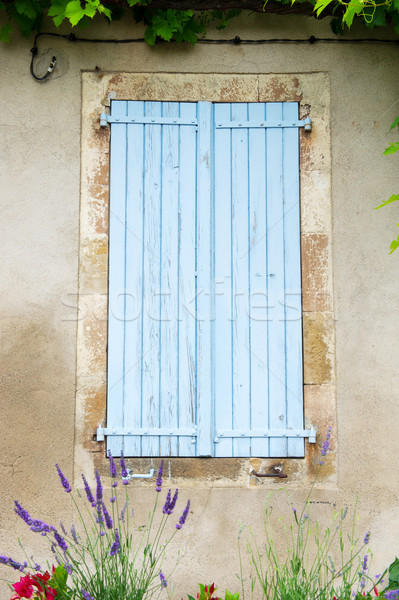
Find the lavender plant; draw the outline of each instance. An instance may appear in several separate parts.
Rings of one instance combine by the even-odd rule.
[[[36,597],[51,600],[111,600],[146,600],[169,585],[163,570],[163,562],[167,548],[175,535],[184,525],[189,512],[190,500],[171,529],[171,524],[179,493],[177,488],[174,493],[169,488],[158,519],[157,512],[163,481],[163,460],[160,465],[156,480],[155,500],[146,526],[137,527],[129,498],[129,480],[123,454],[120,461],[122,479],[118,479],[117,470],[114,458],[109,454],[109,460],[111,497],[107,499],[100,475],[97,471],[94,493],[83,474],[83,492],[73,490],[60,467],[56,465],[61,484],[66,493],[70,494],[75,508],[79,525],[72,524],[68,531],[61,522],[59,529],[33,517],[15,500],[15,512],[33,531],[41,534],[48,543],[53,562],[58,564],[51,576],[31,559],[21,562],[6,556],[0,556],[0,563],[8,565],[24,575],[12,588],[17,592],[12,599]]]
[[[245,537],[252,570],[250,578],[252,598],[257,585],[261,588],[262,597],[271,600],[351,600],[378,596],[377,586],[382,582],[383,574],[374,579],[370,574],[371,553],[368,546],[370,535],[369,531],[359,539],[357,532],[357,516],[355,507],[350,531],[346,535],[344,526],[348,508],[333,513],[331,526],[322,529],[311,516],[311,495],[330,448],[331,438],[331,426],[323,443],[315,477],[302,508],[298,510],[291,505],[289,494],[286,491],[290,515],[288,524],[280,518],[275,525],[273,521],[273,509],[270,505],[271,493],[267,495],[264,523],[265,538],[263,544],[259,545],[251,528],[242,527],[239,537],[239,546],[240,568],[243,599],[245,594],[241,548],[241,538]],[[241,535],[245,528],[247,536]],[[261,597],[258,591],[256,597]]]

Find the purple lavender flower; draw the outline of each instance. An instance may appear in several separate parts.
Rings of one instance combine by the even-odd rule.
[[[106,535],[105,531],[100,531],[100,536],[102,537]]]
[[[40,520],[32,520],[32,524],[30,528],[30,530],[37,533],[41,533],[43,535],[52,531],[56,530],[51,526],[44,522]]]
[[[370,535],[370,531],[367,531],[364,538],[363,543],[367,545],[369,543]]]
[[[121,470],[121,474],[124,486],[129,484],[128,473],[125,462],[124,457],[123,451],[121,451],[120,462]]]
[[[161,492],[162,488],[163,478],[162,480],[163,472],[163,468],[164,462],[162,459],[158,472],[156,482],[156,492]]]
[[[124,522],[125,518],[125,514],[127,509],[127,504],[126,501],[121,511],[119,518],[120,521]]]
[[[63,563],[63,567],[64,567],[68,574],[71,574],[73,570],[73,565],[71,564],[66,560],[66,561],[67,562]]]
[[[89,502],[92,506],[95,501],[89,485],[84,475],[82,473],[82,477],[84,484],[86,495]]]
[[[116,529],[115,532],[115,541],[112,546],[110,550],[110,556],[113,556],[117,554],[120,550],[120,539],[118,529]]]
[[[185,522],[187,518],[189,512],[190,506],[190,500],[188,500],[185,508],[180,518],[179,517],[179,522],[180,523],[176,524],[176,529],[181,529]]]
[[[169,489],[165,502],[163,509],[163,513],[168,515],[172,514],[178,497],[178,490],[176,487],[176,489],[173,497],[171,501],[171,490]]]
[[[106,526],[108,529],[112,529],[113,525],[113,522],[111,517],[107,510],[106,506],[105,506],[104,502],[102,502],[102,506],[103,512],[104,517]]]
[[[62,485],[66,492],[69,493],[73,490],[72,489],[68,481],[62,472],[58,464],[54,465],[56,466]]]
[[[164,505],[162,511],[165,514],[169,514],[168,512],[170,501],[171,503],[171,489],[169,489],[166,497]]]
[[[71,531],[71,535],[73,539],[76,544],[79,544],[79,540],[77,535],[76,530],[74,525],[72,525],[70,531]]]
[[[55,530],[54,531],[54,536],[57,542],[59,547],[65,552],[67,551],[68,547],[65,541],[59,533]]]
[[[68,535],[66,530],[62,522],[60,520],[60,525],[61,529],[65,536],[67,536]]]
[[[364,555],[362,569],[364,574],[367,570],[368,566],[367,567],[368,559],[368,555],[366,555],[368,554]]]
[[[163,588],[167,587],[167,581],[162,571],[160,571],[159,576],[160,577],[161,587]]]
[[[321,454],[322,458],[323,456],[324,458],[330,449],[330,445],[331,431],[332,427],[330,426],[327,431],[326,437],[322,447]],[[318,464],[323,465],[324,464],[324,460],[320,460]]]
[[[21,572],[27,567],[27,563],[19,563],[11,558],[6,556],[0,555],[0,564],[4,564],[5,565],[10,566],[15,570],[21,571]]]
[[[100,476],[98,471],[96,471],[95,474],[97,484],[96,491],[96,495],[97,503],[101,502],[103,494],[103,490]]]
[[[16,513],[24,522],[30,526],[32,523],[32,519],[28,512],[15,500],[14,503],[16,508],[14,509]]]
[[[119,482],[115,481],[112,483],[112,487],[115,488],[117,487],[118,483]]]
[[[110,502],[113,503],[116,501],[116,497],[114,496],[110,498]]]
[[[178,488],[176,488],[175,491],[174,495],[171,502],[169,506],[169,514],[173,514],[172,513],[175,507],[178,497]]]
[[[113,456],[112,455],[110,451],[108,453],[109,463],[110,477],[112,478],[116,478],[117,476],[117,471]]]
[[[83,589],[81,589],[82,597],[83,595],[84,600],[94,600],[94,599],[88,592]]]
[[[102,505],[101,501],[97,503],[96,508],[97,508],[96,523],[100,524],[101,526],[104,522],[104,521],[102,513]]]
[[[384,596],[387,600],[397,600],[399,596],[399,589],[397,590],[391,590],[385,593]]]

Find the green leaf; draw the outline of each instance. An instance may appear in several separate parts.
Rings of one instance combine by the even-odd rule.
[[[173,30],[171,26],[167,20],[159,15],[155,15],[152,21],[152,26],[157,36],[167,41],[170,41],[173,35]]]
[[[389,254],[392,254],[399,246],[399,235],[397,239],[392,241],[390,245],[390,250]],[[397,582],[395,579],[395,587],[397,586]],[[391,584],[390,585],[391,587]]]
[[[95,2],[90,2],[92,1],[88,0],[84,9],[84,15],[92,19],[95,15],[97,12],[99,8],[99,1]]]
[[[399,149],[399,142],[395,142],[397,143],[391,143],[385,150],[383,154],[385,155],[389,155],[394,153],[398,151]]]
[[[389,573],[389,582],[388,587],[391,588],[398,587],[399,581],[399,560],[396,556],[395,559],[390,565],[388,569]],[[397,247],[393,248],[392,252],[398,247],[396,246]],[[392,242],[391,246],[392,248],[392,244],[396,242]]]
[[[38,13],[37,8],[37,4],[31,0],[15,0],[15,7],[18,13],[27,17],[33,21],[36,17]]]
[[[108,19],[111,21],[113,17],[112,13],[110,9],[100,4],[98,8],[98,12],[102,14]]]
[[[0,1],[0,10],[4,10],[5,8],[5,7],[4,3]]]
[[[67,4],[67,0],[54,0],[51,6],[48,11],[48,16],[53,17],[53,21],[56,27],[58,27],[66,17],[65,12]]]
[[[65,11],[65,16],[70,22],[73,27],[82,19],[85,14],[85,12],[82,8],[79,0],[71,0],[67,5]]]
[[[399,201],[399,194],[397,195],[392,195],[389,199],[382,202],[379,206],[375,207],[375,209],[378,209],[386,206],[396,201]]]
[[[155,44],[156,38],[156,34],[152,26],[148,26],[145,31],[144,38],[147,43],[151,46],[154,46]]]
[[[4,42],[9,43],[10,39],[10,35],[12,31],[12,27],[11,23],[8,22],[0,28],[0,41]]]
[[[355,15],[359,15],[362,11],[363,10],[363,6],[360,2],[360,0],[350,0],[349,5],[348,3],[347,8],[343,17],[343,22],[350,28],[353,22]]]
[[[399,130],[399,115],[393,122],[390,128],[390,130],[392,130],[396,127],[398,127]]]
[[[235,594],[230,593],[228,590],[226,590],[225,595],[225,600],[239,600],[239,594],[238,592]]]
[[[319,14],[334,0],[317,0],[317,1],[314,7],[314,11],[316,11],[317,16],[321,15]]]

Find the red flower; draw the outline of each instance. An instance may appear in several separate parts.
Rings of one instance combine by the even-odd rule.
[[[31,576],[30,575],[20,578],[20,582],[16,583],[12,586],[17,593],[19,598],[24,598],[28,599],[32,598],[34,592],[45,592],[45,600],[53,600],[57,595],[57,591],[51,588],[46,585],[50,578],[50,575],[47,570],[44,574],[38,573]],[[35,586],[36,590],[33,590]]]
[[[378,598],[379,594],[378,590],[376,586],[374,586],[374,591],[376,596],[377,596]]]
[[[32,597],[33,593],[32,581],[29,575],[20,578],[20,581],[12,585],[12,586],[19,596],[21,598],[25,598],[29,599]]]

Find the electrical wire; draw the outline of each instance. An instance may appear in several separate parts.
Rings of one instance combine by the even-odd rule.
[[[319,38],[312,35],[308,38],[301,38],[297,39],[291,38],[244,39],[241,39],[238,35],[233,38],[210,39],[204,38],[197,39],[197,43],[202,44],[220,44],[239,45],[243,44],[254,45],[294,43],[299,44],[332,43],[364,43],[399,44],[399,40],[372,38],[356,38],[352,39],[342,38]],[[57,37],[72,42],[107,44],[116,44],[139,43],[145,42],[145,38],[129,38],[123,39],[105,38],[88,38],[78,37],[74,34],[65,34],[41,32],[37,34],[34,39],[34,44],[31,49],[32,57],[30,67],[30,71],[33,78],[38,81],[43,81],[49,78],[54,70],[56,63],[56,58],[54,55],[45,75],[41,77],[37,76],[34,71],[34,60],[38,53],[37,40],[43,36]]]

